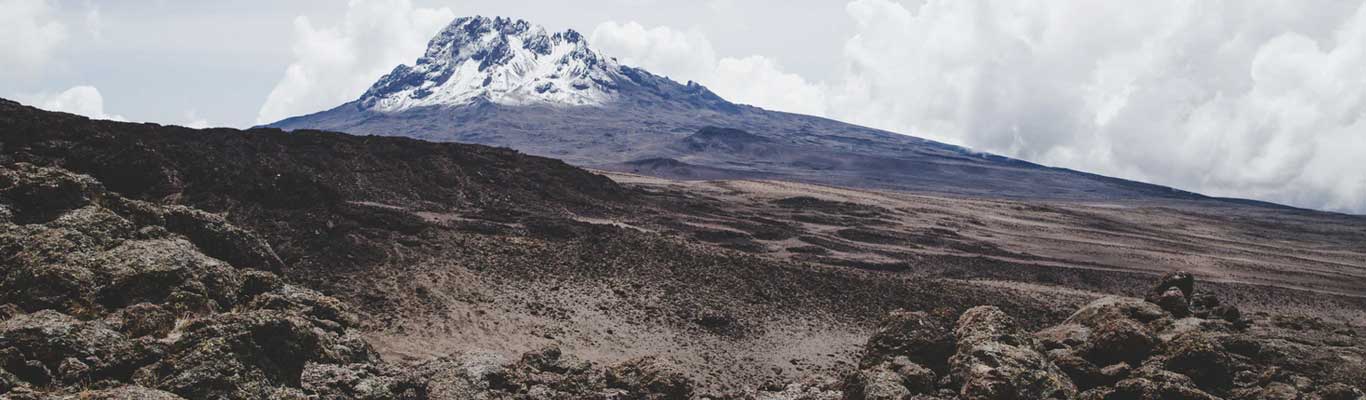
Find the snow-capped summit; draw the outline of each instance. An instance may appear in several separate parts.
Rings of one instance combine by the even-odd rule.
[[[410,66],[399,66],[372,86],[362,97],[324,111],[280,120],[267,126],[289,130],[312,129],[500,146],[576,164],[626,172],[686,177],[788,179],[834,185],[977,195],[1070,199],[1163,198],[1190,196],[1174,190],[1042,166],[998,156],[983,155],[955,146],[817,117],[772,111],[727,101],[697,82],[680,82],[620,63],[591,49],[582,36],[573,31],[551,34],[527,21],[474,17],[457,19],[430,41],[425,54]]]
[[[616,82],[623,70],[614,60],[591,49],[581,34],[572,30],[550,34],[542,27],[518,19],[476,17],[459,17],[434,37],[429,43],[425,53],[413,66],[401,65],[375,83],[360,99],[361,108],[382,112],[396,112],[419,107],[464,105],[480,99],[503,105],[543,104],[577,106],[605,104],[616,96]]]

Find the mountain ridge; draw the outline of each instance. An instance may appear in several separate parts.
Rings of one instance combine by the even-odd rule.
[[[507,147],[531,154],[561,159],[575,165],[617,171],[641,171],[630,163],[643,160],[670,159],[708,170],[708,179],[756,177],[841,186],[971,196],[1079,201],[1201,201],[1215,198],[1168,187],[1033,163],[906,135],[841,122],[832,119],[769,110],[730,102],[696,82],[679,83],[645,70],[623,65],[591,48],[574,30],[553,34],[528,22],[507,18],[465,17],[457,19],[429,42],[428,51],[411,66],[401,65],[381,79],[358,99],[327,110],[282,120],[265,126],[288,130],[313,129]],[[704,152],[689,151],[689,137],[709,127],[733,129],[768,140],[762,144]],[[523,92],[546,84],[557,90]],[[1270,203],[1234,200],[1247,206]],[[553,71],[570,71],[573,75],[561,75]]]

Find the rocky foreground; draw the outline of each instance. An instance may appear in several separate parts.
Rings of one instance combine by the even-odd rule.
[[[168,206],[120,197],[86,175],[20,163],[0,168],[0,397],[16,399],[277,399],[687,399],[692,398],[831,399],[1361,399],[1366,344],[1352,328],[1303,317],[1257,313],[1247,315],[1197,287],[1190,274],[1170,273],[1143,299],[1107,296],[1084,306],[1060,324],[1032,332],[1001,309],[985,305],[957,313],[948,309],[891,312],[869,340],[855,370],[843,376],[813,376],[794,382],[776,381],[735,393],[708,394],[663,359],[644,357],[604,366],[580,360],[551,346],[513,360],[472,353],[413,363],[384,362],[361,335],[359,316],[340,300],[288,283],[276,274],[283,264],[266,241],[216,215],[181,206]]]

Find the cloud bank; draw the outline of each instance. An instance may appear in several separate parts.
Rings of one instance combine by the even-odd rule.
[[[1366,2],[1259,0],[1232,2],[1165,0],[1137,3],[1010,0],[927,0],[921,1],[855,0],[844,8],[857,27],[834,62],[842,62],[845,72],[830,81],[812,82],[785,71],[777,61],[763,56],[719,57],[703,35],[664,27],[645,27],[633,22],[601,24],[591,37],[594,45],[626,62],[676,78],[700,81],[728,99],[774,109],[821,115],[1048,164],[1163,184],[1214,195],[1253,198],[1319,209],[1366,212],[1366,170],[1355,163],[1366,147]]]
[[[41,71],[42,67],[48,63],[54,51],[67,37],[67,28],[56,16],[56,10],[44,0],[0,0],[0,42],[0,68],[0,78],[21,78]]]
[[[343,24],[332,27],[318,27],[305,15],[294,20],[295,40],[292,50],[295,57],[258,112],[257,124],[274,122],[284,118],[320,111],[357,98],[368,86],[397,65],[413,60],[422,54],[428,40],[456,17],[449,8],[415,8],[410,0],[351,0]]]
[[[797,113],[821,115],[826,113],[825,94],[822,88],[812,85],[798,75],[785,72],[777,62],[765,56],[753,55],[741,58],[718,57],[707,37],[696,31],[681,31],[666,26],[647,28],[636,22],[617,23],[609,21],[598,25],[590,35],[589,41],[595,49],[614,57],[624,64],[643,67],[651,72],[669,77],[678,81],[694,81],[703,83],[719,95],[731,101]]]
[[[127,121],[123,116],[105,113],[103,97],[98,89],[92,86],[76,86],[59,93],[34,96],[25,99],[36,107],[51,111],[65,112],[80,115],[94,119],[99,119],[119,121]]]

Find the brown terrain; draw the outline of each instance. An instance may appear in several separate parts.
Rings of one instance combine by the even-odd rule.
[[[15,398],[582,398],[949,399],[1360,398],[1366,363],[1366,218],[1258,205],[1194,200],[1090,201],[1008,200],[854,189],[766,180],[674,180],[572,167],[562,162],[489,147],[308,131],[204,129],[96,121],[0,101],[0,396]]]

